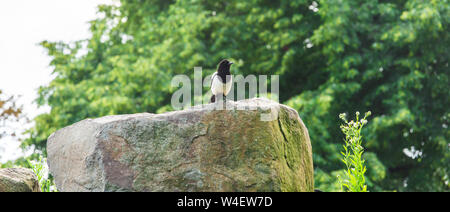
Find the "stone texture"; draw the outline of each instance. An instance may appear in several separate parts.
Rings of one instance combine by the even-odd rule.
[[[116,115],[84,120],[57,131],[48,138],[47,148],[49,168],[54,177],[58,191],[313,191],[313,167],[311,146],[307,129],[295,110],[267,99],[252,99],[235,102],[226,101],[226,111],[215,108],[225,105],[221,102],[198,106],[189,109],[161,114],[153,114],[145,113],[129,115]],[[270,121],[262,121],[261,118],[271,117]]]
[[[5,168],[0,170],[0,192],[40,192],[39,183],[37,177],[32,170],[24,168]]]

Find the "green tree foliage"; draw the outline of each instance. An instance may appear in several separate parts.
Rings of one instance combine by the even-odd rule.
[[[449,190],[450,155],[448,143],[450,132],[447,127],[449,123],[450,113],[448,108],[450,92],[449,85],[449,70],[448,63],[450,43],[448,29],[450,17],[449,2],[445,0],[373,1],[347,1],[321,1],[319,13],[324,22],[315,31],[311,39],[317,48],[321,49],[327,68],[322,71],[330,77],[316,90],[304,92],[290,100],[289,104],[299,110],[310,130],[312,139],[317,141],[314,161],[319,169],[325,169],[324,175],[330,170],[335,170],[339,152],[334,144],[338,129],[334,128],[339,112],[347,112],[372,110],[375,117],[365,130],[367,151],[375,153],[368,162],[369,190],[402,190],[414,191]],[[404,151],[412,153],[412,157],[405,155]],[[379,169],[371,166],[370,161],[376,164]]]
[[[309,0],[273,1],[269,0],[229,1],[185,0],[149,0],[145,1],[121,1],[119,5],[103,5],[99,7],[101,17],[91,22],[92,38],[74,43],[66,43],[43,41],[41,44],[52,58],[55,78],[50,84],[39,89],[38,105],[51,105],[50,113],[42,114],[35,119],[36,126],[28,131],[29,137],[23,146],[35,145],[38,150],[44,150],[47,137],[56,130],[83,119],[115,114],[146,112],[159,112],[170,110],[170,97],[176,88],[170,86],[171,78],[177,74],[193,75],[193,66],[202,66],[205,74],[211,74],[221,59],[228,58],[234,61],[233,74],[280,74],[280,100],[298,110],[309,130],[312,142],[315,167],[316,187],[325,191],[340,190],[335,177],[343,171],[340,159],[340,149],[343,137],[340,132],[338,116],[341,112],[372,111],[373,118],[363,132],[367,148],[364,155],[366,161],[368,189],[372,191],[383,190],[448,190],[450,156],[448,146],[450,113],[448,108],[450,92],[449,85],[449,0],[397,0],[393,1],[371,0],[326,0],[313,2]]]

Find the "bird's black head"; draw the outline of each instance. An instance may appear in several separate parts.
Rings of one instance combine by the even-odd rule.
[[[222,60],[219,64],[218,71],[219,74],[224,75],[231,75],[230,71],[230,67],[233,63],[226,59]]]

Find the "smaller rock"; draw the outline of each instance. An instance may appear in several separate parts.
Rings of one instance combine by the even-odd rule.
[[[5,168],[0,170],[0,192],[40,192],[40,189],[38,179],[34,172],[32,170],[24,168]]]

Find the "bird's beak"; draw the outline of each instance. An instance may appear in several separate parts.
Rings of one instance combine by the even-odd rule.
[[[234,64],[232,63],[234,62],[229,62],[230,65]]]

